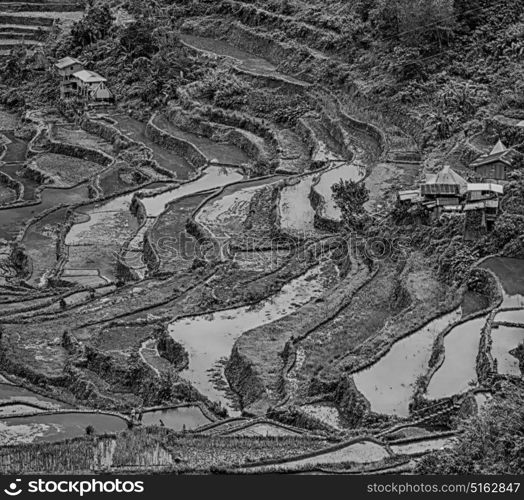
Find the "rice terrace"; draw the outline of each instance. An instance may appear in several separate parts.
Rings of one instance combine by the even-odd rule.
[[[4,474],[186,473],[289,474],[521,474],[524,469],[524,3],[510,0],[19,0],[0,0],[0,472]]]

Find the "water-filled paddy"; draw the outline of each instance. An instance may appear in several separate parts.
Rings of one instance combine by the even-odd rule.
[[[447,397],[464,392],[470,387],[470,383],[477,383],[476,358],[478,353],[481,331],[486,321],[487,316],[481,316],[454,327],[446,336],[444,340],[444,362],[433,375],[427,388],[427,398],[436,399]]]
[[[238,170],[213,166],[208,168],[204,171],[203,175],[194,181],[187,183],[152,196],[144,196],[141,200],[146,210],[147,216],[152,217],[158,217],[166,208],[167,204],[185,196],[199,192],[212,189],[242,180],[243,176]]]
[[[524,326],[524,309],[518,309],[515,310],[502,311],[496,314],[494,321],[497,322],[505,322],[523,324]]]
[[[191,382],[197,390],[211,399],[220,402],[231,411],[231,403],[225,393],[217,387],[209,371],[217,367],[220,361],[229,357],[234,343],[244,332],[274,321],[295,311],[302,305],[319,296],[325,291],[322,278],[322,266],[316,266],[306,273],[286,284],[278,293],[254,306],[246,306],[206,315],[178,319],[169,325],[169,333],[173,339],[183,345],[189,355],[189,367],[179,375]]]
[[[370,403],[372,412],[409,416],[409,404],[412,397],[417,379],[426,372],[431,355],[434,342],[440,332],[460,318],[462,312],[458,309],[432,321],[416,332],[396,342],[389,352],[368,368],[353,374],[354,380],[358,390],[367,398]]]
[[[212,421],[206,417],[198,406],[184,406],[180,407],[144,412],[142,419],[142,424],[146,426],[162,426],[176,431],[189,430],[195,429],[204,425],[211,423]]]
[[[518,345],[524,342],[524,328],[509,327],[500,325],[496,328],[492,328],[491,333],[492,342],[491,351],[493,357],[497,362],[497,369],[498,373],[518,377],[522,376],[517,357],[516,357],[509,352],[516,349]]]
[[[341,180],[358,182],[364,178],[365,174],[365,169],[358,165],[350,163],[344,163],[327,171],[321,175],[318,182],[312,187],[318,194],[322,196],[323,204],[320,211],[322,216],[335,221],[340,220],[341,214],[340,210],[336,204],[333,197],[332,186],[336,184]]]
[[[495,273],[501,282],[503,289],[503,303],[501,307],[524,307],[524,259],[509,258],[501,257],[493,257],[484,261],[480,266],[484,268],[489,269]]]
[[[280,227],[285,231],[300,235],[307,235],[315,232],[314,223],[315,211],[311,204],[310,196],[315,176],[311,175],[302,178],[292,184],[288,185],[281,190],[279,206],[280,216]]]

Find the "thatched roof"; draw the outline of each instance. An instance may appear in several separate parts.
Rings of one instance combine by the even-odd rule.
[[[470,164],[470,167],[475,168],[484,165],[499,161],[504,163],[509,166],[511,165],[511,161],[506,156],[511,150],[504,145],[500,139],[496,144],[488,155],[483,155],[479,157]]]
[[[500,139],[498,141],[490,153],[490,155],[492,155],[508,151],[508,148],[504,145]]]

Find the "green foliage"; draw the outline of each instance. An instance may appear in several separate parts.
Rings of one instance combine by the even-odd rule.
[[[193,87],[192,92],[192,97],[207,101],[219,107],[227,109],[238,109],[247,103],[248,95],[251,90],[250,86],[231,72],[228,68],[219,68],[207,73],[198,84]]]
[[[501,249],[513,239],[524,233],[524,215],[516,214],[502,213],[497,219],[493,231],[493,238]]]
[[[153,31],[155,27],[155,22],[151,19],[139,19],[125,27],[121,36],[120,37],[120,43],[129,55],[130,54],[133,58],[146,57],[150,57],[157,52],[158,52],[159,48],[157,43],[153,36]]]
[[[437,95],[437,99],[441,104],[442,111],[445,113],[460,113],[466,118],[473,116],[478,108],[487,104],[491,101],[487,86],[479,84],[476,85],[469,82],[460,82],[454,81],[453,83],[449,82],[445,83],[439,91]]]
[[[75,23],[71,30],[71,35],[70,48],[73,50],[87,46],[105,38],[109,33],[114,21],[114,18],[109,6],[106,4],[98,4],[90,7],[84,17]]]
[[[459,435],[457,445],[449,450],[433,453],[424,457],[417,466],[415,472],[421,474],[521,474],[524,469],[524,397],[521,389],[507,388],[507,393],[494,399],[487,408],[478,415],[460,424],[463,433]]]
[[[332,187],[333,197],[342,214],[342,219],[343,225],[347,228],[362,229],[365,219],[365,214],[364,205],[369,199],[369,192],[364,183],[360,182],[349,181],[341,179],[339,183],[334,184]]]
[[[474,263],[478,260],[478,256],[467,246],[463,245],[460,240],[455,240],[447,247],[438,260],[438,269],[440,277],[444,282],[453,283],[462,283],[465,277]]]

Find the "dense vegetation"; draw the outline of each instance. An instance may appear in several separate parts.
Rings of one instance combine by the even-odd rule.
[[[478,415],[466,421],[461,422],[460,426],[463,432],[458,439],[458,445],[453,448],[426,456],[418,465],[416,472],[434,474],[520,474],[524,469],[524,397],[522,392],[513,388],[507,388],[503,396],[498,397],[483,411]]]
[[[108,0],[97,0],[89,9],[85,18],[75,24],[67,39],[58,38],[47,50],[50,57],[73,55],[89,61],[89,67],[107,76],[118,99],[137,109],[151,109],[178,97],[178,88],[196,80],[206,82],[205,91],[217,105],[228,107],[245,106],[248,95],[255,113],[267,114],[268,109],[280,114],[280,120],[288,121],[305,109],[293,102],[277,107],[269,90],[254,92],[247,84],[239,83],[231,72],[210,72],[209,63],[194,63],[179,42],[178,31],[184,21],[205,14],[224,16],[235,10],[235,16],[256,29],[270,30],[269,37],[296,46],[297,71],[309,72],[309,77],[324,84],[341,85],[356,92],[355,96],[379,106],[411,128],[423,145],[433,145],[460,132],[471,133],[480,130],[486,117],[502,111],[509,116],[522,117],[524,103],[523,68],[520,62],[524,52],[524,8],[521,2],[480,0],[357,0],[342,2],[336,0],[301,3],[291,1],[261,0],[254,2],[212,2],[208,0],[147,2],[143,0],[129,0],[126,5],[134,20],[127,23],[116,22]],[[23,104],[23,96],[30,99],[56,98],[56,87],[49,72],[36,78],[22,54],[17,53],[6,61],[0,79],[4,83],[25,81],[27,93],[3,92],[5,100]],[[323,63],[301,63],[305,46],[320,48],[332,58]]]

